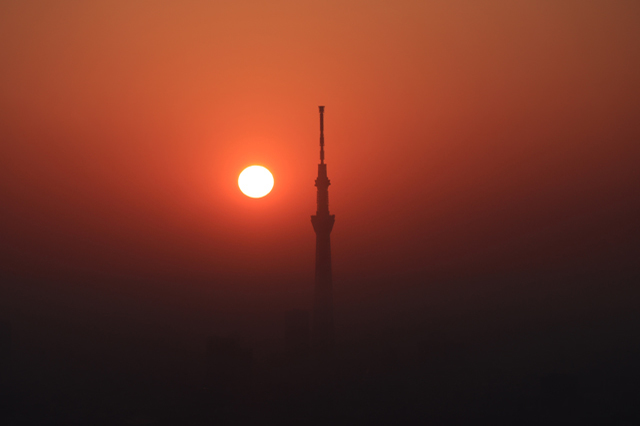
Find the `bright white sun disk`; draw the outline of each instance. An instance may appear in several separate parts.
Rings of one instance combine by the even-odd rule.
[[[274,180],[273,176],[269,170],[262,166],[254,165],[243,170],[239,176],[238,180],[238,184],[242,192],[249,197],[254,198],[261,198],[268,194],[272,189],[274,185]]]

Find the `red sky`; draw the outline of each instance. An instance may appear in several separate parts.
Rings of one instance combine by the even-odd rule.
[[[68,1],[1,2],[0,13],[0,172],[2,268],[9,276],[49,279],[149,281],[198,300],[207,291],[224,300],[228,286],[237,297],[279,298],[285,291],[305,301],[312,284],[314,236],[309,217],[316,210],[314,181],[318,159],[318,105],[325,105],[326,153],[330,180],[330,210],[337,215],[332,238],[335,291],[353,295],[367,288],[398,289],[403,284],[429,286],[432,279],[508,273],[529,275],[548,270],[578,271],[587,266],[601,271],[637,268],[640,165],[640,4],[636,1],[321,1],[136,1],[80,2]],[[242,196],[235,182],[240,171],[249,164],[262,164],[274,172],[274,192],[259,201]]]

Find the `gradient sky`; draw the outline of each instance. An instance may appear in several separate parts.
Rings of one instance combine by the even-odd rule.
[[[640,162],[640,4],[636,0],[336,1],[61,1],[5,1],[0,4],[0,170],[2,265],[5,276],[51,283],[51,295],[73,287],[98,286],[100,295],[169,294],[163,304],[237,303],[258,309],[269,300],[278,305],[307,303],[313,279],[314,236],[309,217],[315,212],[315,179],[318,159],[318,105],[325,105],[326,155],[330,180],[330,209],[337,217],[331,240],[337,300],[365,299],[448,280],[476,280],[494,275],[532,276],[550,271],[567,275],[588,270],[637,274]],[[235,181],[242,168],[254,163],[269,167],[276,181],[273,193],[261,200],[242,196]]]

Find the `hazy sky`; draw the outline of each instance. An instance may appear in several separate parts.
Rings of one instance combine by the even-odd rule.
[[[318,105],[325,105],[326,156],[330,181],[330,210],[337,216],[332,238],[336,292],[353,293],[374,282],[428,286],[432,278],[500,273],[533,274],[546,270],[637,269],[640,162],[640,6],[636,0],[336,1],[3,1],[0,5],[0,169],[2,268],[10,276],[86,280],[147,280],[197,298],[206,290],[225,298],[223,289],[233,285],[235,293],[278,298],[285,291],[306,298],[312,286],[315,242],[309,216],[315,212],[315,180],[318,158]],[[260,201],[243,196],[235,183],[241,170],[251,164],[262,164],[274,172],[274,192]]]

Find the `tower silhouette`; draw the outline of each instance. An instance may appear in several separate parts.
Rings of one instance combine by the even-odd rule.
[[[333,350],[335,336],[334,335],[332,292],[332,277],[330,236],[336,216],[329,213],[328,198],[328,189],[330,182],[327,176],[327,168],[324,162],[324,123],[323,119],[324,111],[324,106],[319,106],[320,118],[320,163],[318,167],[318,176],[315,182],[317,189],[317,210],[315,215],[310,216],[316,237],[315,282],[311,330],[312,350],[318,354],[325,354]]]

